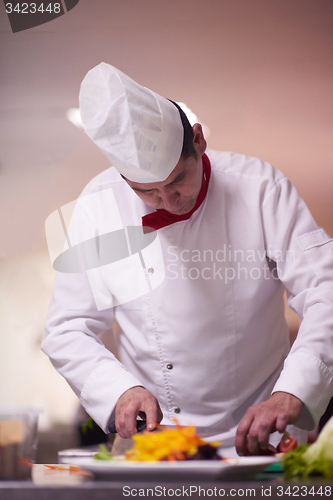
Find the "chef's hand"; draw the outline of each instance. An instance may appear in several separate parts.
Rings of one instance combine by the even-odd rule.
[[[253,455],[259,454],[259,447],[263,450],[267,450],[269,437],[270,433],[277,431],[284,433],[287,425],[295,423],[299,418],[303,404],[298,398],[288,393],[282,392],[275,392],[269,399],[254,406],[248,408],[237,429],[235,443],[238,454],[242,456],[246,455],[248,452]]]
[[[136,422],[136,418],[138,415],[147,420],[146,428],[149,430],[153,430],[158,422],[162,421],[163,415],[157,400],[150,392],[143,387],[139,386],[135,386],[126,391],[118,400],[115,410],[115,423],[117,432],[121,438],[130,438],[133,434],[137,433]]]

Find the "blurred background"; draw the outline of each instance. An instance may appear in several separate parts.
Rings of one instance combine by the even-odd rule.
[[[0,404],[37,404],[45,409],[39,421],[43,432],[65,429],[75,424],[79,405],[75,395],[39,349],[54,276],[47,250],[44,225],[49,214],[64,204],[76,199],[84,186],[95,175],[109,167],[109,163],[82,131],[66,118],[67,109],[77,107],[80,83],[88,70],[103,61],[114,65],[143,85],[172,100],[184,102],[209,129],[208,146],[212,149],[233,151],[259,157],[273,164],[290,178],[310,208],[318,224],[333,237],[332,98],[333,62],[333,0],[176,0],[80,0],[77,6],[61,17],[41,26],[13,34],[2,2],[0,6],[0,322]],[[287,309],[286,313],[292,337],[297,333],[299,318]],[[62,430],[67,445],[69,432]]]

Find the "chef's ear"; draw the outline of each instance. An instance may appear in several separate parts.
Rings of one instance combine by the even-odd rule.
[[[200,156],[201,157],[205,151],[207,146],[206,140],[205,140],[201,124],[197,123],[196,122],[193,126],[193,144],[196,151]]]

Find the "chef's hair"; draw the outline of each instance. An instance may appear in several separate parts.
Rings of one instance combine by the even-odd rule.
[[[180,157],[184,160],[190,157],[197,159],[197,154],[193,145],[193,141],[194,137],[193,133],[193,129],[185,113],[182,109],[175,101],[169,100],[171,102],[176,106],[180,114],[181,119],[184,131],[183,145],[181,155]]]

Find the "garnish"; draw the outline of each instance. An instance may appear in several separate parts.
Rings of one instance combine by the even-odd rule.
[[[90,416],[85,423],[81,424],[81,430],[83,434],[87,434],[88,430],[93,430],[94,428],[94,422],[92,418]]]
[[[183,427],[176,423],[176,429],[170,429],[157,425],[158,432],[154,432],[144,431],[133,436],[134,445],[125,455],[127,460],[142,461],[160,461],[199,460],[221,460],[221,458],[217,453],[217,449],[220,443],[216,442],[212,443],[207,443],[198,435],[194,426]]]
[[[94,455],[94,458],[98,460],[112,460],[113,458],[113,457],[110,452],[104,444],[100,444],[99,447],[99,449],[100,451]]]
[[[302,444],[295,449],[288,452],[285,456],[282,465],[287,478],[318,476],[324,477],[326,479],[333,479],[333,417],[331,417],[323,428],[316,441],[310,445]]]

